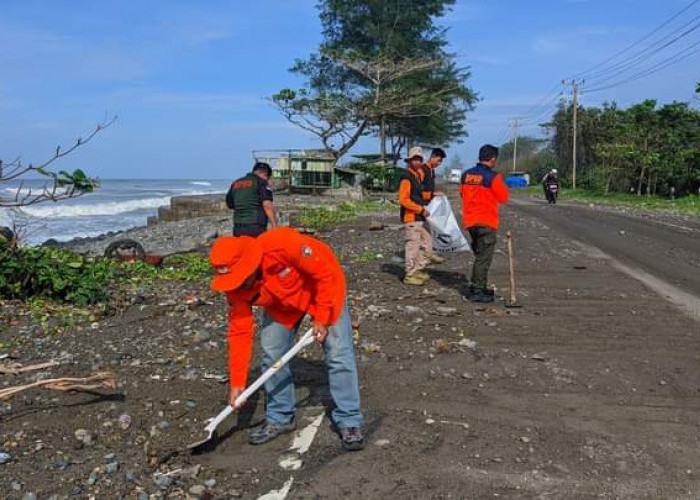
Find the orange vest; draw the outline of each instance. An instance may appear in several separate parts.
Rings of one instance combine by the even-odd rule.
[[[497,230],[499,226],[499,220],[498,205],[507,202],[509,195],[508,189],[501,175],[482,164],[478,164],[477,166],[464,172],[461,180],[460,191],[462,200],[463,224],[464,228],[479,227],[486,227]]]
[[[403,174],[399,184],[399,192],[400,216],[403,223],[421,221],[425,221],[424,213],[425,207],[430,202],[423,197],[425,173],[422,167],[416,170],[409,166]]]
[[[340,316],[346,300],[346,286],[345,277],[339,262],[330,247],[324,243],[288,227],[280,227],[268,231],[257,238],[257,242],[261,245],[263,254],[261,266],[262,278],[255,290],[236,290],[227,293],[229,309],[228,341],[230,382],[232,387],[244,387],[252,354],[252,341],[254,330],[253,305],[262,307],[269,316],[289,329],[293,328],[307,312],[316,322],[329,326],[335,324]]]

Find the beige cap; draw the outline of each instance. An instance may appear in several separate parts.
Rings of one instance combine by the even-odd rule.
[[[409,163],[411,159],[415,157],[419,157],[422,159],[424,158],[423,153],[423,151],[421,147],[415,146],[417,147],[414,147],[410,148],[408,157],[405,160],[405,162]]]

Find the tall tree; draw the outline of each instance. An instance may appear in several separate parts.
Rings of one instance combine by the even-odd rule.
[[[579,164],[581,168],[582,186],[596,190],[643,194],[680,195],[697,192],[700,186],[700,111],[685,103],[676,102],[659,107],[655,100],[647,100],[626,109],[620,109],[613,103],[601,107],[579,108]],[[570,176],[572,111],[571,106],[561,105],[547,126],[551,134],[549,151],[554,154],[564,179]]]
[[[410,140],[429,138],[430,142],[444,144],[464,131],[461,124],[467,111],[473,108],[476,96],[465,84],[470,72],[463,68],[457,68],[451,56],[446,51],[445,31],[435,21],[446,13],[456,0],[425,0],[418,2],[407,0],[384,1],[378,0],[321,0],[319,6],[324,38],[317,53],[297,62],[290,71],[306,79],[306,87],[300,90],[284,89],[272,97],[273,102],[288,120],[315,134],[327,150],[337,158],[343,155],[364,135],[376,131],[380,137],[380,149],[384,154],[384,140],[387,135],[404,138],[410,133]],[[419,129],[418,118],[431,122],[429,128]]]

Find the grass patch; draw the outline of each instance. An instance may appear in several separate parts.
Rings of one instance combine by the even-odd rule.
[[[207,279],[211,277],[211,268],[207,257],[200,254],[193,253],[191,254],[184,254],[167,257],[164,262],[162,267],[153,266],[140,261],[128,263],[124,263],[120,265],[118,274],[123,278],[133,283],[157,279],[169,281],[194,281]]]
[[[575,190],[567,189],[561,189],[559,198],[562,200],[572,200],[581,202],[640,209],[654,211],[668,211],[696,215],[700,215],[700,196],[692,195],[672,200],[667,198],[640,196],[628,194],[607,194],[579,189]],[[529,194],[544,198],[541,186],[531,186],[523,190]]]
[[[382,260],[383,256],[375,251],[367,249],[362,253],[351,257],[351,263],[373,263]]]
[[[334,226],[341,222],[351,220],[356,218],[363,214],[386,212],[396,211],[396,206],[389,202],[381,201],[361,201],[359,202],[344,202],[336,207],[302,207],[299,221],[303,226],[319,230],[324,230]]]

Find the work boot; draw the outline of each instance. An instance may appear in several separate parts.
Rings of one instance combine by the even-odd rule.
[[[420,286],[425,285],[427,281],[426,277],[421,275],[417,272],[411,275],[407,275],[402,282],[407,285]]]
[[[483,289],[475,289],[468,298],[469,301],[477,303],[491,303],[495,301],[495,296],[493,290]]]
[[[296,429],[296,423],[293,418],[292,421],[287,424],[280,424],[267,421],[263,424],[252,431],[249,435],[249,443],[252,445],[260,445],[268,442],[283,434],[290,433]]]
[[[347,428],[340,428],[339,431],[341,439],[341,446],[347,451],[356,451],[364,449],[364,439],[360,427],[349,427]]]
[[[428,272],[424,270],[418,270],[420,271],[416,271],[414,274],[419,276],[426,281],[426,282],[430,280],[431,278]]]
[[[446,259],[442,257],[435,254],[431,254],[430,259],[431,264],[442,264],[446,262]]]

